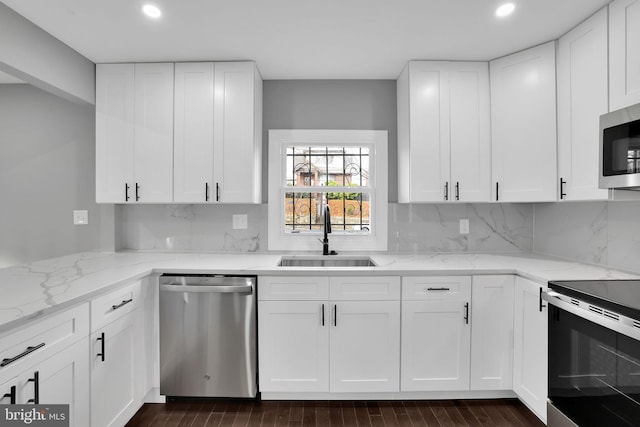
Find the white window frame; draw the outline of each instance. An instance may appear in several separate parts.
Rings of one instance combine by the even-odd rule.
[[[387,131],[371,130],[312,130],[290,129],[288,130],[269,130],[269,169],[268,210],[268,250],[297,250],[322,251],[322,245],[317,239],[322,237],[322,231],[316,232],[294,233],[286,232],[284,223],[285,193],[291,191],[291,187],[286,187],[286,147],[303,145],[310,146],[369,146],[370,165],[369,178],[371,208],[370,213],[371,232],[365,234],[333,232],[329,235],[330,249],[338,251],[387,251],[388,181],[388,138]]]

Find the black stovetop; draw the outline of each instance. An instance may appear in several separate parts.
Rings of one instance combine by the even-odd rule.
[[[549,286],[552,290],[579,300],[585,301],[603,308],[635,319],[640,321],[640,280],[577,280],[573,281],[550,281]]]

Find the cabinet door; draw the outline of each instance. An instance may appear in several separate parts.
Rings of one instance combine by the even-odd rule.
[[[512,390],[513,326],[514,276],[509,275],[503,276],[474,276],[472,286],[472,304],[471,362],[470,389],[475,390]]]
[[[141,359],[143,354],[140,310],[138,309],[114,321],[91,336],[91,427],[122,426],[132,417],[142,404],[144,375],[144,366]]]
[[[404,159],[399,167],[403,179],[399,178],[399,185],[410,189],[408,193],[409,198],[401,202],[440,202],[450,198],[451,191],[445,192],[445,187],[450,190],[449,110],[449,66],[448,62],[412,61],[409,65],[408,75],[409,93],[409,124],[408,141],[399,142],[399,159]]]
[[[96,202],[101,203],[126,203],[126,186],[130,187],[129,196],[133,196],[132,192],[134,167],[134,64],[97,64],[96,69]]]
[[[616,0],[609,4],[609,53],[610,57],[609,66],[610,76],[609,80],[610,88],[610,110],[612,111],[632,105],[640,102],[640,0]]]
[[[175,68],[174,146],[174,202],[181,203],[200,203],[212,200],[213,176],[214,87],[214,63],[176,63]]]
[[[400,325],[400,301],[342,301],[332,303],[332,322],[330,340],[330,391],[335,392],[399,392]]]
[[[256,84],[260,83],[256,77],[257,71],[254,63],[249,62],[230,63],[217,63],[215,67],[214,150],[214,200],[229,203],[259,203],[256,188],[260,186],[261,171],[255,161],[261,147],[261,134],[254,131],[257,124],[255,105],[256,101]]]
[[[450,64],[449,92],[450,96],[450,147],[451,165],[450,200],[457,200],[467,202],[480,202],[489,201],[491,197],[491,154],[490,121],[489,80],[488,66],[487,62],[477,63],[458,62]]]
[[[557,188],[556,145],[556,108],[555,41],[490,62],[491,88],[492,156],[493,179],[493,200],[511,202],[555,201]]]
[[[33,368],[34,372],[38,371],[39,391],[39,404],[70,404],[70,425],[78,427],[90,425],[90,414],[89,407],[90,403],[89,394],[90,387],[89,380],[89,366],[88,336],[72,346],[55,355]],[[24,394],[30,396],[34,382],[27,382],[26,387],[29,391]]]
[[[134,173],[135,187],[133,192],[135,201],[145,203],[161,203],[172,202],[173,198],[173,120],[174,66],[171,62],[160,64],[135,64],[135,134]]]
[[[560,200],[607,200],[608,190],[598,188],[599,161],[599,116],[608,111],[608,58],[607,7],[559,39],[558,76],[558,145],[560,188]]]
[[[287,391],[294,392],[300,391],[329,392],[329,303],[321,301],[260,301],[258,305],[258,329],[260,391],[269,392]]]
[[[452,301],[402,301],[402,334],[401,391],[424,391],[469,390],[470,340],[470,326],[465,319],[468,315],[468,302],[456,300]]]
[[[514,358],[513,389],[523,402],[542,420],[546,422],[547,378],[547,308],[541,304],[540,293],[545,287],[524,278],[516,277],[515,284],[514,313]]]
[[[0,404],[11,404],[11,398],[10,394],[14,394],[15,404],[30,404],[35,403],[43,405],[52,404],[69,404],[69,426],[82,427],[90,425],[89,402],[89,369],[88,338],[86,337],[61,351],[60,351],[25,369],[18,375],[0,385]]]

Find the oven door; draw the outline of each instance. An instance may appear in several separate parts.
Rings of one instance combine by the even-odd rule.
[[[555,298],[547,298],[551,305],[548,311],[548,396],[554,416],[549,418],[549,426],[572,425],[560,423],[560,413],[581,427],[624,426],[635,427],[640,426],[640,341],[627,335],[635,327],[615,320],[610,313],[603,310],[599,313],[592,312]]]

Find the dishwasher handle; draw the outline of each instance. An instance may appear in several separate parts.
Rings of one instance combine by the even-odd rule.
[[[230,293],[253,294],[253,285],[216,285],[212,286],[192,285],[160,285],[160,290],[163,291],[177,292],[198,293]]]

